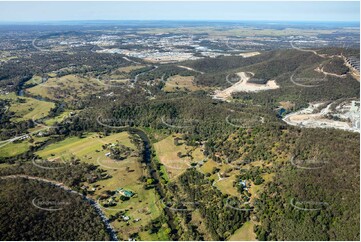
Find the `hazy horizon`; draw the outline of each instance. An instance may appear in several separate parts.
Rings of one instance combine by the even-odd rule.
[[[306,1],[302,2],[288,1],[279,2],[273,1],[263,2],[259,1],[253,2],[208,2],[204,1],[200,2],[142,2],[138,1],[132,2],[45,2],[0,2],[0,22],[42,22],[87,21],[266,21],[313,22],[359,22],[360,16],[359,11],[360,5],[359,1],[350,1],[314,2]]]

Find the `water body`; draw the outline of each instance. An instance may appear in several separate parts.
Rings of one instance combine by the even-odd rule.
[[[24,96],[24,90],[22,89],[17,92],[17,96],[22,96],[20,97]]]
[[[126,131],[128,131],[131,133],[139,135],[143,142],[144,151],[143,154],[143,162],[146,164],[150,174],[152,178],[158,181],[162,180],[161,179],[157,171],[156,166],[152,159],[152,149],[151,142],[149,138],[146,133],[142,130],[137,128],[126,128]],[[174,223],[174,217],[172,213],[169,208],[165,207],[164,210],[168,218],[168,223],[169,227],[173,230],[176,230],[177,226]],[[165,198],[165,191],[160,182],[158,182],[155,188],[159,195],[161,199],[161,200]]]

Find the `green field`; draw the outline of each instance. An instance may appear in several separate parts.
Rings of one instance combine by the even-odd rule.
[[[11,93],[7,95],[0,95],[0,99],[4,100],[8,100],[10,103],[10,107],[8,112],[15,112],[14,117],[10,120],[16,122],[26,120],[37,119],[45,117],[49,114],[50,109],[54,108],[55,104],[51,102],[37,100],[37,99],[26,97],[18,97],[15,93]]]
[[[135,70],[141,69],[147,67],[144,65],[132,65],[130,66],[122,67],[115,70],[115,72],[118,72],[129,73]]]
[[[60,77],[54,77],[50,78],[45,82],[25,90],[32,95],[39,96],[47,98],[54,100],[63,99],[67,101],[74,100],[83,97],[87,95],[92,94],[104,89],[104,85],[100,82],[94,78],[83,77],[76,75],[68,75]]]
[[[64,155],[67,156],[74,155],[80,159],[85,162],[89,162],[97,164],[97,157],[107,152],[103,151],[98,153],[96,150],[102,150],[102,145],[105,144],[117,141],[118,140],[124,145],[132,148],[136,148],[131,143],[129,139],[129,134],[126,132],[116,134],[112,135],[103,137],[100,135],[95,133],[91,133],[87,134],[85,138],[74,137],[76,136],[70,137],[62,141],[48,145],[45,149],[44,149],[35,153],[44,158],[52,156],[60,156]]]
[[[15,156],[23,153],[27,151],[29,148],[31,144],[27,141],[23,141],[19,143],[9,143],[5,145],[4,144],[0,144],[0,157],[2,158]],[[5,146],[2,146],[3,145]]]
[[[184,76],[176,75],[169,78],[168,79],[165,83],[165,86],[163,87],[163,91],[167,92],[186,91],[194,91],[203,89],[195,85],[194,80],[194,76]]]
[[[240,229],[236,230],[234,234],[227,240],[232,241],[255,241],[256,239],[256,235],[253,230],[254,224],[254,223],[250,221],[246,221]]]
[[[151,234],[146,231],[143,231],[139,233],[139,235],[142,241],[169,241],[169,237],[168,235],[170,231],[170,230],[166,225],[162,225],[164,226],[156,233]]]
[[[4,142],[0,143],[0,158],[12,157],[23,153],[29,150],[30,146],[34,145],[38,142],[46,141],[47,137],[38,137],[32,136],[33,140],[33,142],[29,139],[13,143],[14,142],[6,143]]]
[[[115,195],[116,206],[106,208],[102,207],[107,216],[114,215],[120,211],[126,211],[126,215],[130,217],[129,226],[123,221],[115,221],[112,223],[121,238],[126,239],[132,234],[138,232],[140,227],[148,224],[153,219],[155,219],[161,215],[161,206],[159,198],[154,189],[146,190],[143,188],[144,183],[139,180],[140,176],[147,175],[147,170],[140,162],[138,157],[130,157],[121,161],[116,161],[104,156],[108,152],[102,148],[102,145],[112,143],[118,141],[122,144],[133,149],[137,148],[131,143],[127,132],[123,132],[103,137],[95,133],[89,133],[83,138],[75,137],[71,137],[59,142],[49,145],[43,150],[37,152],[38,155],[44,158],[57,159],[66,159],[75,156],[84,162],[94,164],[107,171],[111,178],[97,181],[96,183],[86,185],[98,187],[92,196],[95,199],[105,191],[109,190],[113,191],[120,187],[134,192],[135,196],[126,201],[122,201]],[[134,222],[133,219],[140,219],[138,222]],[[99,201],[101,205],[105,202]]]
[[[205,158],[199,147],[196,148],[183,144],[184,141],[180,140],[181,145],[174,145],[174,137],[181,137],[178,135],[171,135],[166,138],[154,144],[155,151],[159,160],[165,167],[165,169],[169,178],[173,179],[177,177],[181,174],[189,167],[192,162],[196,162],[204,160]],[[183,155],[189,152],[193,158],[188,157],[184,157],[180,158],[178,155],[179,151]]]
[[[45,124],[49,126],[52,126],[56,124],[56,123],[60,123],[61,122],[68,117],[69,117],[69,116],[72,111],[66,110],[65,111],[60,114],[60,115],[53,118],[48,119],[44,121]]]
[[[26,82],[26,86],[31,85],[37,85],[42,83],[42,77],[40,76],[34,75],[30,80]]]

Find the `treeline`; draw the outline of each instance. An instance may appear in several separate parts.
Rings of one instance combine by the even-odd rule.
[[[249,216],[249,211],[243,211],[235,207],[231,206],[233,200],[238,198],[227,197],[229,195],[224,195],[212,185],[210,181],[205,178],[204,174],[201,173],[194,169],[189,169],[179,177],[179,183],[187,197],[188,201],[195,202],[191,205],[197,205],[197,208],[205,222],[208,231],[214,240],[225,240],[237,230],[245,222],[246,222]]]
[[[281,88],[257,93],[241,93],[241,92],[232,94],[233,98],[242,101],[252,101],[253,104],[265,106],[271,108],[275,108],[279,106],[279,102],[287,100],[295,103],[295,110],[299,109],[303,107],[307,107],[309,102],[326,101],[335,100],[343,98],[358,97],[360,94],[360,90],[359,83],[349,75],[345,78],[341,78],[330,76],[324,79],[315,78],[320,81],[312,84],[312,77],[305,77],[297,73],[294,79],[299,78],[311,81],[306,85],[315,85],[310,87],[304,87],[293,84],[290,78],[292,74],[289,74],[281,75],[276,80],[277,84],[281,86]]]
[[[334,58],[331,60],[323,66],[323,70],[327,72],[336,74],[340,75],[347,74],[349,70],[349,68],[348,67],[344,65],[344,60],[341,58]]]
[[[170,77],[174,75],[177,75],[188,76],[197,74],[195,72],[178,67],[176,65],[166,64],[167,65],[162,65],[158,67],[158,68],[151,71],[143,74],[139,76],[139,81],[150,81],[163,78],[164,82],[165,81]]]
[[[105,171],[101,169],[97,168],[97,166],[90,164],[82,163],[75,158],[73,158],[67,161],[59,162],[51,162],[44,160],[38,160],[34,158],[31,162],[23,163],[25,162],[19,163],[0,169],[0,176],[17,175],[17,174],[45,178],[63,183],[68,186],[73,188],[75,190],[80,190],[82,183],[87,182],[91,183],[108,177]]]
[[[168,130],[168,134],[175,133],[182,133],[188,145],[195,145],[203,141],[209,142],[215,139],[227,138],[230,133],[238,129],[238,125],[232,125],[233,120],[227,120],[227,115],[232,119],[242,119],[242,122],[248,122],[251,126],[256,125],[261,125],[261,116],[264,118],[266,123],[276,122],[280,123],[276,118],[275,113],[271,112],[264,108],[255,106],[247,106],[240,104],[231,104],[215,101],[201,93],[196,93],[189,95],[182,95],[156,100],[140,101],[134,100],[124,100],[124,102],[112,103],[97,100],[92,109],[86,109],[78,115],[67,120],[58,132],[64,133],[75,134],[91,130],[105,132],[114,132],[114,127],[130,125],[128,126],[148,127],[154,129]]]
[[[347,57],[354,56],[356,56],[354,57],[360,56],[360,50],[359,48],[355,48],[356,46],[357,45],[352,46],[346,45],[343,47],[335,47],[318,49],[317,52],[317,53],[321,54],[334,55],[343,55]]]
[[[117,67],[126,66],[130,63],[124,59],[122,55],[100,54],[87,51],[79,51],[72,54],[69,54],[65,52],[58,52],[44,53],[46,52],[33,53],[29,56],[17,58],[16,60],[10,60],[0,66],[0,84],[2,87],[6,87],[10,90],[16,90],[17,87],[22,80],[29,80],[32,76],[36,74],[41,76],[43,74],[57,71],[63,68],[72,68],[72,74],[82,73],[86,73],[90,71],[95,71],[100,72],[116,68]]]
[[[14,115],[14,112],[9,111],[10,105],[9,101],[7,100],[0,100],[0,131],[1,129],[0,136],[0,141],[8,139],[17,136],[15,135],[24,134],[28,128],[33,128],[35,123],[31,120],[22,121],[16,122],[12,122],[11,119]]]
[[[20,241],[24,240],[33,241],[62,240],[68,241],[77,240],[111,240],[101,219],[92,206],[80,196],[72,193],[67,192],[59,188],[40,182],[18,178],[4,180],[0,179],[0,184],[2,188],[0,191],[0,204],[1,208],[0,213],[0,238],[2,241],[15,240]]]
[[[293,145],[292,155],[293,159],[283,165],[272,182],[268,184],[264,192],[255,203],[255,216],[260,223],[255,230],[258,240],[360,240],[359,222],[360,218],[359,203],[359,162],[360,156],[358,135],[337,130],[317,129],[304,129]]]
[[[201,85],[210,86],[226,87],[231,85],[226,80],[226,76],[229,74],[233,74],[242,71],[251,72],[255,73],[255,75],[251,82],[262,84],[271,79],[277,79],[277,77],[286,73],[292,72],[299,68],[304,68],[318,63],[324,59],[309,52],[303,52],[296,50],[277,50],[275,51],[270,51],[251,57],[245,58],[238,56],[222,56],[215,58],[208,58],[197,60],[184,62],[184,65],[191,67],[197,70],[205,72],[205,74],[197,76],[195,82]]]
[[[244,58],[240,56],[221,56],[214,58],[210,58],[210,57],[202,59],[182,62],[181,64],[192,68],[196,70],[208,73],[213,73],[222,72],[250,65],[267,60],[273,57],[276,52],[266,52],[252,57]]]

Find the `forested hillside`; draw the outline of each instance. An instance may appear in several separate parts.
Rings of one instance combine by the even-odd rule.
[[[80,196],[49,185],[50,184],[19,178],[17,179],[0,180],[0,184],[2,188],[0,192],[0,204],[2,208],[0,213],[1,217],[0,222],[0,227],[1,231],[0,236],[1,240],[108,240],[110,239],[100,218],[91,205]],[[11,221],[5,219],[11,217]]]

